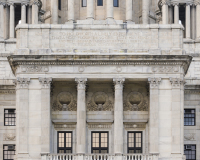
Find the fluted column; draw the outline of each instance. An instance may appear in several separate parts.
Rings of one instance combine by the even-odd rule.
[[[149,22],[149,0],[142,0],[142,18],[143,24],[148,24]]]
[[[51,10],[52,20],[52,24],[58,24],[58,0],[51,0]]]
[[[123,78],[114,78],[113,80],[115,87],[115,91],[114,114],[114,154],[118,155],[122,155],[123,153],[123,86],[125,79]]]
[[[87,78],[76,78],[75,80],[77,83],[77,154],[81,155],[86,153],[86,120],[86,94],[85,94]]]
[[[38,7],[37,3],[33,3],[32,8],[32,24],[38,24]]]
[[[10,6],[10,39],[13,39],[15,34],[15,14],[14,3],[11,3]]]
[[[87,0],[87,19],[94,19],[94,0]]]
[[[132,5],[132,0],[126,0],[126,21],[132,21],[133,7],[132,8],[133,3]]]
[[[164,24],[168,24],[168,4],[166,0],[162,0],[162,23]]]
[[[74,0],[68,0],[68,21],[72,21],[73,23],[74,19]]]
[[[190,21],[191,23],[190,16],[190,8],[191,4],[189,3],[187,3],[186,6],[186,37],[187,39],[191,39],[191,32],[190,28],[192,27],[190,27],[191,25]]]
[[[26,4],[22,3],[21,8],[22,6],[21,11],[21,24],[25,24],[26,22]]]
[[[113,19],[113,0],[107,0],[107,19]]]
[[[196,1],[196,39],[199,40],[200,40],[200,0]]]
[[[176,3],[174,5],[174,24],[179,24],[179,5],[180,4]]]
[[[4,39],[4,24],[5,26],[4,19],[4,3],[2,2],[0,2],[0,40],[3,39]]]

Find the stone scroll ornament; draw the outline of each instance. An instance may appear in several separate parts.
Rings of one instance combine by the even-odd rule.
[[[74,99],[72,94],[69,92],[62,92],[57,95],[57,99],[53,102],[52,109],[54,111],[77,111],[77,103]]]
[[[113,104],[109,99],[108,95],[104,92],[97,92],[95,93],[94,93],[87,105],[87,110],[90,111],[112,111],[113,109]]]
[[[126,98],[125,96],[124,103],[124,111],[148,111],[148,98],[147,96],[143,96],[143,94],[139,92],[130,92]]]

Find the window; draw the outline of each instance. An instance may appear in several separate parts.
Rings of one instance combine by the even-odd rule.
[[[196,160],[196,145],[184,145],[184,152],[186,156],[186,160]]]
[[[108,153],[108,132],[92,132],[92,151],[90,152],[95,153]]]
[[[119,7],[119,0],[113,0],[113,6],[115,7]]]
[[[15,150],[15,145],[3,145],[3,160],[14,160]]]
[[[87,0],[82,0],[82,7],[87,7]]]
[[[142,153],[142,132],[128,132],[128,153]]]
[[[184,112],[184,125],[187,126],[195,126],[195,109],[185,109]]]
[[[72,153],[72,132],[58,132],[58,153]]]
[[[97,0],[97,6],[103,6],[103,0]]]
[[[61,10],[61,0],[58,0],[58,9]]]
[[[15,126],[16,124],[16,110],[14,109],[4,109],[4,126]]]

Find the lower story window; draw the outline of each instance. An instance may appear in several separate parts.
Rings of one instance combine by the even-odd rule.
[[[186,156],[186,160],[196,160],[196,145],[184,145],[184,152]]]
[[[128,132],[128,153],[142,153],[142,132]]]
[[[14,160],[15,150],[15,145],[3,145],[3,160]]]
[[[58,153],[72,153],[72,132],[58,132]]]
[[[90,152],[95,153],[108,153],[108,132],[92,132],[92,151]]]

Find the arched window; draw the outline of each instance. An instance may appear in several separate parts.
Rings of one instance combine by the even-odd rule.
[[[87,7],[87,0],[82,0],[82,7]]]
[[[119,7],[119,0],[113,0],[113,6],[115,7]]]
[[[103,6],[103,0],[97,0],[97,6]]]

